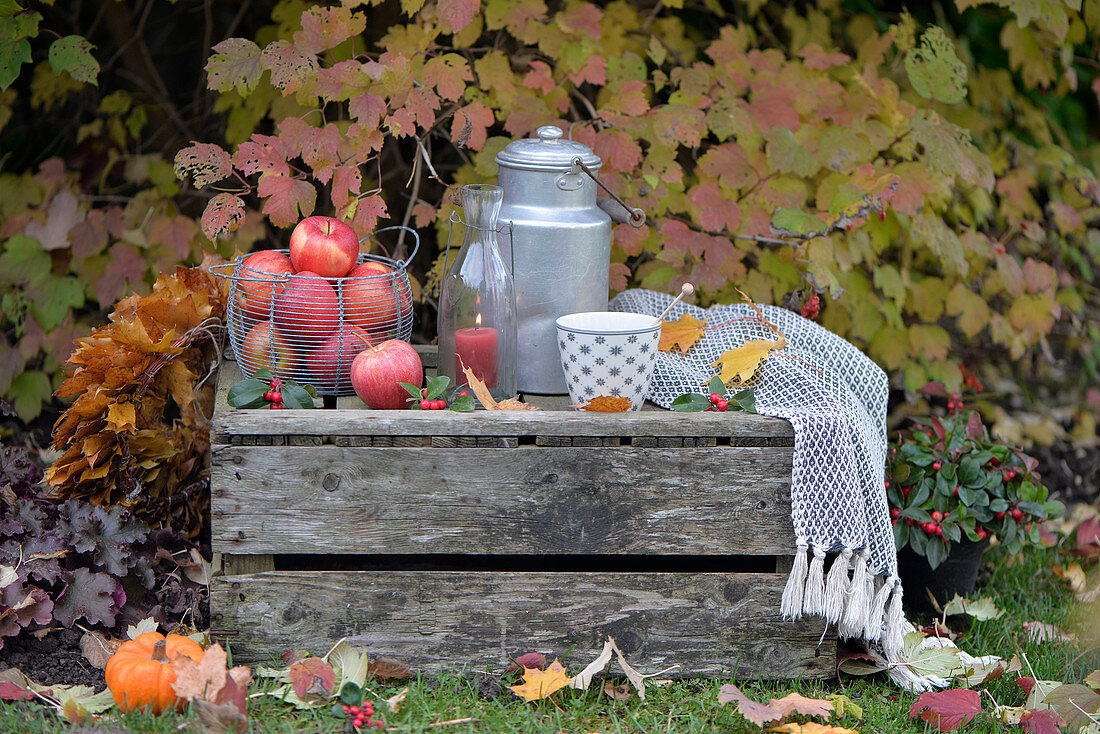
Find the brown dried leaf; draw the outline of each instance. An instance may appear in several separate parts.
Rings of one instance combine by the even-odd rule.
[[[477,377],[470,368],[466,367],[459,359],[459,364],[465,376],[468,385],[478,400],[486,410],[538,410],[537,407],[520,401],[517,397],[509,398],[498,403],[492,396],[484,382]]]
[[[1024,622],[1022,626],[1027,633],[1031,641],[1037,644],[1041,644],[1053,641],[1062,642],[1076,645],[1079,641],[1076,635],[1070,633],[1066,633],[1055,625],[1036,621]]]
[[[834,704],[828,700],[807,698],[795,692],[781,698],[769,700],[769,706],[781,712],[784,718],[791,713],[796,713],[808,716],[814,716],[829,719],[834,708]]]
[[[218,704],[198,699],[191,702],[190,707],[196,713],[200,732],[204,734],[220,734],[224,732],[236,732],[243,734],[248,730],[248,717],[233,702]]]
[[[1072,593],[1079,594],[1085,590],[1087,584],[1085,572],[1079,563],[1075,562],[1064,568],[1059,564],[1054,564],[1052,568],[1054,574],[1068,584]]]
[[[409,678],[412,674],[410,666],[402,661],[389,657],[383,656],[375,659],[368,665],[367,672],[368,676],[383,680],[387,679],[394,680]]]
[[[190,701],[202,699],[213,701],[226,683],[227,677],[227,657],[224,649],[216,643],[204,651],[202,659],[197,666],[189,657],[181,655],[172,663],[177,677],[171,687],[179,698]]]
[[[406,686],[396,694],[384,700],[390,713],[398,713],[400,706],[400,704],[404,702],[410,689]]]
[[[536,668],[543,670],[547,667],[548,663],[544,654],[537,652],[531,652],[520,656],[511,661],[501,674],[502,676],[528,668]]]
[[[660,338],[658,347],[660,351],[671,352],[674,347],[678,347],[682,353],[686,353],[702,336],[705,330],[706,320],[699,320],[685,313],[677,321],[667,321],[662,324]]]
[[[629,398],[621,397],[615,397],[600,395],[590,400],[588,403],[571,405],[570,407],[582,409],[586,411],[601,412],[624,412],[630,410],[632,406],[632,402]]]
[[[86,660],[94,667],[101,670],[105,668],[107,661],[117,650],[124,640],[106,637],[98,631],[91,631],[84,634],[80,640],[81,651]]]
[[[333,667],[320,658],[308,657],[288,667],[289,676],[295,695],[304,700],[312,700],[328,698],[332,691],[336,675]]]
[[[616,685],[610,680],[604,683],[603,693],[614,700],[621,701],[630,700],[635,694],[627,684]]]

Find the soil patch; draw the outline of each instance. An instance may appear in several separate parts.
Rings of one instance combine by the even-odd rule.
[[[48,633],[41,641],[30,635],[21,635],[4,639],[4,646],[0,653],[0,668],[14,667],[37,683],[44,685],[79,685],[92,686],[97,693],[106,687],[103,671],[93,667],[81,653],[79,641],[83,633],[79,628]]]

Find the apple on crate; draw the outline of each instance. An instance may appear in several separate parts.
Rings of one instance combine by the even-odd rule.
[[[237,281],[235,300],[241,311],[249,318],[261,321],[271,319],[271,305],[273,297],[283,290],[285,277],[294,273],[294,268],[290,259],[281,253],[273,250],[265,250],[250,254],[241,263],[236,273]]]
[[[420,387],[423,383],[423,365],[417,352],[409,343],[401,340],[391,339],[365,349],[356,356],[351,367],[351,380],[353,388],[360,399],[373,409],[393,410],[405,408],[408,394],[400,383],[408,383]]]
[[[317,215],[302,219],[292,232],[289,245],[290,259],[296,272],[309,271],[325,278],[340,278],[346,276],[355,265],[359,252],[359,238],[348,224],[335,218]]]

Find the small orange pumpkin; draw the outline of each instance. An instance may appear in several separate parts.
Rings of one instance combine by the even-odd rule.
[[[119,709],[126,712],[144,708],[156,714],[173,707],[178,711],[184,708],[185,702],[177,698],[171,685],[177,679],[172,662],[181,655],[191,658],[197,664],[202,660],[203,649],[199,644],[187,637],[172,634],[166,638],[158,632],[147,632],[139,635],[134,639],[123,643],[107,662],[104,673],[108,687]]]

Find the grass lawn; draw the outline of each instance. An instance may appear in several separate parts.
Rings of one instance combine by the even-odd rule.
[[[452,675],[437,679],[408,680],[410,690],[399,712],[385,716],[390,731],[411,732],[653,732],[757,732],[761,730],[736,714],[733,705],[718,706],[717,690],[724,681],[685,680],[664,688],[647,690],[647,700],[612,701],[593,686],[588,692],[561,690],[548,699],[527,705],[511,694],[491,700],[479,697],[477,676]],[[973,655],[1025,656],[1038,678],[1076,683],[1100,665],[1098,642],[1036,644],[1028,640],[1021,623],[1040,620],[1067,629],[1097,615],[1097,609],[1077,609],[1063,584],[1050,572],[1053,562],[1068,562],[1054,550],[1035,550],[1008,562],[994,550],[986,555],[987,564],[975,595],[992,596],[1006,614],[998,620],[975,622],[958,644]],[[885,676],[827,681],[737,682],[746,694],[761,701],[795,691],[812,698],[843,692],[864,709],[863,722],[848,716],[830,723],[864,732],[920,732],[936,730],[921,721],[908,719],[908,709],[914,697],[895,688]],[[324,709],[302,713],[269,697],[254,697],[249,708],[252,732],[342,732],[344,723]],[[0,704],[0,732],[65,732],[71,729],[37,704]],[[193,715],[120,715],[108,712],[93,731],[179,732]],[[1021,705],[1026,698],[1011,674],[985,686],[1000,705]],[[984,713],[963,729],[968,732],[1020,731],[991,719],[992,703],[983,695]],[[571,656],[563,661],[573,674],[590,661]],[[385,699],[403,686],[376,686],[372,689]],[[469,717],[478,721],[432,728],[432,724]],[[263,690],[272,682],[263,680],[253,685],[253,692]],[[644,660],[629,661],[643,672],[649,672]],[[1029,675],[1027,664],[1019,675]]]

